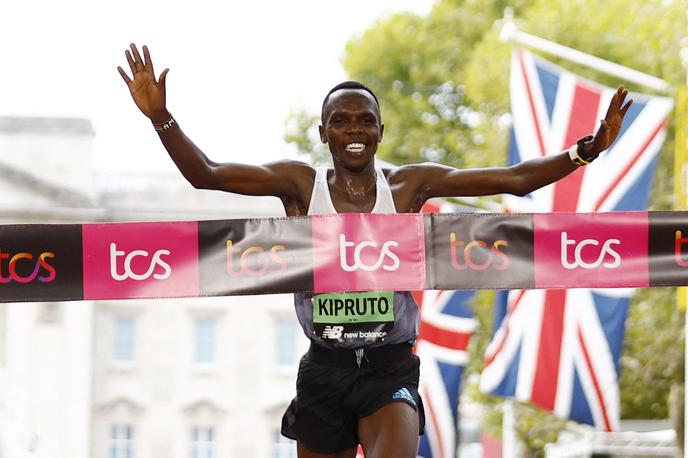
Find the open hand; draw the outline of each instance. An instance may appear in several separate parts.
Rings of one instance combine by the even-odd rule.
[[[166,99],[165,80],[169,69],[166,69],[161,73],[158,82],[156,80],[148,48],[144,44],[143,49],[144,60],[142,59],[135,44],[132,43],[129,50],[124,51],[134,80],[130,79],[126,72],[119,65],[117,68],[120,74],[127,85],[134,101],[139,109],[154,123],[164,123],[170,116],[166,108]]]
[[[591,142],[586,145],[588,150],[584,152],[591,157],[595,157],[610,147],[617,137],[620,131],[624,116],[633,102],[632,98],[623,104],[628,93],[624,86],[620,86],[612,98],[605,116],[597,132]]]

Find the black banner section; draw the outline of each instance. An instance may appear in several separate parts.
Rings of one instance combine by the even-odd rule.
[[[79,299],[83,298],[81,225],[9,225],[0,227],[0,298],[1,302],[24,301],[54,301]]]
[[[649,232],[648,255],[650,277],[649,286],[665,286],[688,285],[688,217],[686,212],[649,212]]]
[[[430,236],[426,245],[426,259],[427,277],[433,280],[433,289],[509,289],[516,288],[531,289],[535,287],[535,281],[533,259],[533,218],[529,215],[457,214],[437,214],[426,216],[425,223]]]
[[[198,232],[200,268],[200,295],[205,296],[252,294],[263,294],[313,290],[313,268],[310,218],[275,219],[267,219],[212,221],[199,221]]]

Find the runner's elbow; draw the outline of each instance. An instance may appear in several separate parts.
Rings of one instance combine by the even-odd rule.
[[[528,180],[521,176],[516,175],[506,182],[508,187],[507,193],[517,196],[522,197],[530,193],[535,189],[532,185]]]
[[[516,196],[521,197],[522,197],[530,193],[531,191],[528,190],[523,188],[516,188],[518,189],[511,190],[509,193]]]
[[[198,175],[190,175],[185,177],[190,184],[196,189],[209,190],[213,190],[218,188],[215,178],[212,174],[202,174]]]
[[[188,180],[192,186],[196,189],[207,189],[206,185],[203,183],[196,181]]]

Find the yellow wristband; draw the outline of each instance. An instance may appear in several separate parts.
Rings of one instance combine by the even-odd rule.
[[[579,166],[583,166],[588,164],[590,162],[585,160],[578,154],[578,144],[574,144],[567,150],[569,157],[573,163]]]

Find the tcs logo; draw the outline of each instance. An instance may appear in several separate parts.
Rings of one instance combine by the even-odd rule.
[[[471,241],[466,244],[464,240],[457,240],[456,234],[453,231],[450,236],[451,263],[454,269],[460,270],[464,270],[468,268],[479,271],[492,267],[497,270],[504,270],[509,268],[509,257],[501,251],[502,247],[510,246],[508,242],[504,240],[495,240],[488,249],[488,243],[481,240],[475,240]],[[476,248],[482,260],[472,253]]]
[[[376,271],[381,268],[387,271],[396,271],[400,265],[399,257],[395,253],[391,251],[391,247],[398,247],[399,243],[395,241],[388,241],[384,242],[378,251],[378,242],[371,240],[363,240],[357,244],[352,241],[346,241],[346,234],[340,234],[339,239],[340,265],[342,269],[347,272],[353,272],[359,269],[368,272]],[[369,259],[376,259],[373,263],[365,264],[363,253],[364,248],[369,254]],[[353,264],[348,264],[348,249],[353,247]]]
[[[311,223],[313,242],[313,284],[315,292],[386,290],[414,290],[423,289],[425,285],[425,248],[423,220],[421,215],[415,214],[384,215],[379,214],[344,213],[333,215],[312,216]]]
[[[163,258],[163,256],[168,256],[172,253],[166,249],[162,249],[155,251],[149,261],[149,252],[145,250],[134,250],[128,253],[122,250],[118,250],[115,242],[110,243],[110,273],[113,279],[120,281],[131,279],[137,281],[147,280],[152,275],[154,279],[160,280],[164,280],[170,277],[172,273],[171,267]],[[142,263],[148,261],[148,265],[146,269],[140,273],[135,272],[132,264],[136,258],[141,258]],[[123,259],[121,274],[119,268],[120,264],[119,259]]]
[[[0,249],[0,284],[6,284],[11,282],[24,283],[29,283],[37,279],[39,282],[46,283],[52,282],[56,277],[56,269],[50,264],[49,260],[56,257],[55,253],[51,252],[43,252],[37,256],[27,252],[20,252],[13,255],[9,253],[3,253]],[[4,268],[5,264],[7,267],[6,276]],[[26,274],[21,275],[20,271]],[[8,260],[6,265],[4,260]]]
[[[590,214],[558,213],[533,215],[534,229],[535,288],[563,288],[572,287],[609,288],[638,287],[649,283],[647,255],[648,251],[648,233],[647,214],[642,212],[615,212]],[[604,275],[613,271],[614,275]]]
[[[85,299],[116,299],[162,297],[180,297],[197,296],[199,287],[198,250],[197,224],[193,222],[174,222],[170,223],[127,223],[93,224],[84,225],[82,230],[83,244],[83,293]]]
[[[251,276],[260,276],[271,270],[278,272],[285,271],[287,267],[287,262],[278,254],[286,249],[284,245],[276,245],[267,250],[260,246],[250,246],[244,249],[235,247],[232,240],[227,240],[226,244],[227,272],[232,278],[243,274]]]
[[[584,269],[594,269],[601,266],[610,269],[618,268],[621,264],[621,258],[619,254],[612,246],[621,244],[621,240],[614,238],[606,240],[599,249],[591,248],[586,249],[586,254],[588,259],[596,259],[591,262],[585,262],[583,254],[583,249],[587,247],[600,247],[600,241],[593,239],[583,239],[577,242],[575,239],[569,239],[567,232],[561,232],[561,265],[565,268],[570,270],[580,267]],[[569,246],[572,246],[573,261],[569,261]]]

